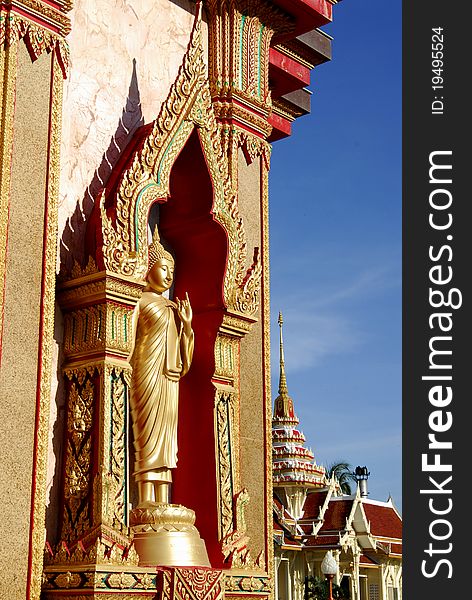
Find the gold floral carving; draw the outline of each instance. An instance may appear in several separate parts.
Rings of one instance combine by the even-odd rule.
[[[85,277],[93,274],[98,272],[97,266],[92,256],[90,256],[87,263],[85,267],[82,267],[75,259],[70,275],[70,279],[77,279],[81,277]]]
[[[106,334],[106,307],[103,305],[96,305],[85,309],[81,309],[68,313],[64,317],[64,352],[65,356],[74,355],[79,352],[86,352],[92,350],[104,349]]]
[[[141,296],[144,283],[124,277],[104,272],[98,272],[63,282],[60,287],[59,301],[63,310],[77,309],[88,306],[92,303],[104,303],[107,301],[111,301],[118,305],[122,305],[133,308]]]
[[[201,4],[198,9],[190,42],[176,81],[171,88],[169,95],[142,146],[119,180],[117,198],[110,201],[103,194],[100,200],[103,242],[103,260],[108,271],[132,277],[138,280],[144,279],[147,269],[147,219],[150,206],[156,201],[165,201],[169,195],[169,184],[171,168],[177,156],[193,130],[197,128],[214,188],[213,217],[227,232],[229,251],[223,289],[226,307],[236,310],[256,312],[255,293],[260,281],[260,257],[256,252],[252,264],[246,268],[247,246],[242,220],[238,210],[237,196],[232,183],[221,145],[218,128],[212,105],[205,63],[201,27]],[[109,205],[114,207],[113,211],[106,210]]]
[[[216,99],[213,102],[214,110],[218,120],[226,124],[229,121],[235,121],[257,133],[262,138],[267,138],[270,134],[273,126],[268,123],[268,119],[270,112],[269,107],[262,110],[258,107],[257,109],[247,104],[246,107],[227,101],[223,101]]]
[[[209,0],[206,5],[209,14],[210,64],[211,93],[214,98],[236,98],[247,101],[249,110],[270,109],[270,95],[268,81],[269,57],[269,47],[274,32],[281,33],[290,31],[294,25],[290,17],[272,3],[265,0]]]
[[[156,575],[135,567],[126,567],[122,565],[120,570],[117,564],[113,569],[105,567],[97,571],[90,571],[88,567],[71,566],[70,570],[52,569],[44,573],[42,586],[44,598],[73,598],[77,600],[81,598],[95,598],[134,599],[143,597],[142,592],[148,592],[145,597],[155,596],[156,591]]]
[[[87,377],[83,385],[73,382],[70,390],[67,423],[67,444],[65,470],[63,523],[61,538],[69,542],[81,537],[91,526],[90,494],[92,462],[92,427],[94,416],[94,385]]]
[[[104,370],[101,378],[103,393],[100,403],[100,416],[98,420],[100,433],[99,463],[101,467],[94,480],[93,495],[95,520],[93,525],[98,526],[104,524],[113,530],[127,534],[127,471],[126,467],[127,437],[126,417],[128,393],[131,373],[131,367],[111,364],[107,362],[104,366]]]
[[[131,327],[133,308],[110,303],[104,304],[99,304],[67,313],[64,318],[64,352],[66,357],[83,353],[107,349],[114,350],[124,356],[128,355],[131,349]]]
[[[236,129],[235,135],[237,146],[242,148],[247,162],[249,165],[257,158],[261,156],[264,161],[266,169],[269,169],[270,159],[272,147],[267,141],[263,140],[256,136],[240,129]]]
[[[65,460],[65,469],[62,541],[49,561],[54,563],[91,561],[95,564],[132,564],[137,558],[134,552],[130,554],[127,523],[127,484],[126,455],[128,443],[127,436],[127,399],[131,370],[129,365],[100,361],[76,367],[70,366],[65,368],[65,374],[70,379],[67,412],[67,442]],[[95,427],[101,435],[94,435]]]
[[[229,533],[223,540],[222,545],[222,550],[226,561],[230,564],[232,568],[241,569],[250,569],[261,568],[263,560],[261,552],[255,562],[252,558],[249,547],[249,537],[247,534],[247,526],[245,518],[245,509],[250,500],[248,491],[245,488],[233,496],[233,500],[234,506],[233,510],[234,516],[234,530]]]
[[[111,575],[108,579],[108,583],[111,588],[116,588],[123,589],[132,587],[136,583],[136,579],[130,573],[115,573]]]
[[[77,587],[81,582],[81,576],[77,573],[73,573],[69,572],[63,573],[56,577],[55,582],[58,587],[63,588],[73,588]]]
[[[53,8],[45,2],[41,2],[37,0],[19,0],[7,3],[0,2],[0,45],[7,48],[16,44],[19,40],[24,39],[32,60],[36,60],[43,52],[54,50],[64,78],[66,77],[69,64],[69,48],[64,38],[70,30],[70,20],[63,14]],[[41,25],[25,17],[24,12],[34,19],[39,19]],[[16,11],[17,7],[21,10],[21,15]],[[54,30],[48,29],[52,25]],[[61,33],[56,33],[57,29]]]
[[[234,460],[232,449],[233,434],[232,430],[234,423],[234,394],[222,392],[217,392],[215,411],[216,414],[217,452],[218,477],[219,521],[219,540],[223,540],[234,530],[233,498],[235,481]]]
[[[103,535],[102,538],[96,537],[86,548],[82,540],[70,547],[64,542],[60,543],[55,553],[48,551],[45,552],[45,563],[47,566],[44,574],[44,578],[49,581],[57,571],[57,565],[66,565],[73,569],[77,570],[86,565],[101,565],[101,569],[110,566],[137,566],[139,559],[134,547],[129,544],[124,546],[121,539],[120,542],[113,541],[109,535]],[[92,582],[94,586],[98,586],[101,580]]]
[[[223,571],[214,569],[188,568],[176,568],[170,569],[158,567],[158,573],[161,579],[161,596],[163,600],[223,600],[224,592],[224,586]]]
[[[112,375],[111,392],[111,419],[112,429],[111,434],[110,475],[112,486],[111,503],[113,507],[113,523],[126,524],[127,520],[126,493],[127,489],[125,463],[126,465],[126,446],[127,440],[126,413],[127,407],[126,384],[122,374],[117,375],[115,370]]]
[[[219,333],[215,345],[215,377],[225,379],[232,385],[233,385],[238,376],[238,365],[239,343],[238,339],[230,336],[223,336]]]

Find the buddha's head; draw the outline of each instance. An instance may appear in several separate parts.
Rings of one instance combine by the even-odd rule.
[[[148,272],[147,279],[150,286],[156,291],[161,293],[167,291],[172,286],[174,273],[174,262],[165,258],[162,258],[157,260]]]
[[[172,286],[174,271],[174,260],[172,255],[161,245],[157,227],[154,231],[152,243],[149,246],[149,251],[147,280],[150,286],[156,291],[161,293],[167,290]]]

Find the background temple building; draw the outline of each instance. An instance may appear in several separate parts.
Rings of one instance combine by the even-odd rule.
[[[272,424],[273,460],[275,576],[276,594],[277,600],[303,600],[311,597],[307,588],[309,576],[323,579],[321,564],[327,552],[332,551],[339,567],[334,582],[341,586],[352,600],[402,600],[402,520],[390,497],[386,502],[368,499],[367,479],[369,474],[366,468],[356,468],[358,484],[355,494],[344,495],[335,477],[328,479],[324,467],[316,464],[313,453],[305,447],[305,436],[298,430],[299,420],[295,414],[293,401],[288,393],[282,332],[282,316],[279,314],[280,336],[280,363],[279,394],[275,400]]]
[[[273,417],[270,384],[269,234],[268,225],[271,143],[291,134],[291,122],[310,111],[310,70],[331,58],[330,37],[319,28],[332,21],[334,0],[59,0],[0,0],[1,133],[0,138],[0,407],[2,466],[0,473],[0,568],[0,597],[14,600],[93,599],[232,600],[300,597],[305,574],[316,571],[326,548],[335,550],[342,576],[350,576],[352,596],[385,599],[389,589],[399,588],[399,519],[392,505],[342,496],[305,448],[282,369],[279,395]],[[137,506],[129,409],[134,312],[147,282],[148,246],[156,229],[176,263],[172,297],[191,297],[195,348],[191,370],[179,384],[178,466],[173,477],[172,503],[183,507],[188,522],[159,521],[158,513]],[[197,531],[205,543],[209,564],[146,564],[132,540],[156,532],[185,530]],[[276,521],[273,517],[273,483],[276,494]]]

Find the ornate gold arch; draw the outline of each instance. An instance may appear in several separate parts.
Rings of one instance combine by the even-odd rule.
[[[251,317],[257,312],[262,267],[259,251],[255,248],[252,264],[247,268],[247,245],[242,220],[239,214],[236,191],[232,183],[228,166],[221,143],[221,138],[212,104],[203,47],[202,32],[201,3],[198,3],[194,25],[189,45],[175,82],[150,131],[119,180],[114,198],[107,198],[105,192],[101,195],[100,204],[102,227],[102,254],[105,270],[143,280],[147,271],[147,226],[149,210],[154,202],[168,198],[170,193],[170,176],[173,163],[196,127],[213,185],[212,217],[224,228],[228,238],[228,255],[223,289],[226,308]]]

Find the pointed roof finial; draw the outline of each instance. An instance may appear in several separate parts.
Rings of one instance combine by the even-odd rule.
[[[275,401],[274,410],[274,419],[286,420],[288,422],[298,423],[298,420],[294,412],[293,402],[289,395],[288,390],[285,369],[283,337],[282,329],[283,321],[282,313],[279,312],[278,322],[280,327],[280,372],[279,381],[278,396]]]
[[[273,481],[275,487],[298,486],[307,488],[320,487],[326,485],[325,469],[316,465],[313,452],[304,447],[305,438],[302,432],[297,429],[299,421],[294,411],[293,401],[288,392],[285,368],[283,336],[282,328],[283,322],[283,316],[279,311],[278,322],[280,329],[280,374],[278,396],[275,400],[272,424],[273,456]]]
[[[279,312],[278,322],[280,329],[280,353],[279,357],[280,363],[280,368],[279,387],[278,391],[279,395],[283,397],[288,396],[288,390],[286,377],[285,370],[284,351],[283,340],[283,319],[282,312]]]

